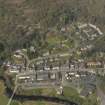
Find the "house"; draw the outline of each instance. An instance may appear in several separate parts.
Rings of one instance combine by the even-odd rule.
[[[21,65],[11,65],[9,68],[9,72],[12,73],[19,73],[21,69]]]
[[[19,79],[30,79],[30,76],[20,76]]]
[[[40,60],[36,62],[36,65],[39,65],[44,63],[43,60]]]
[[[44,70],[50,70],[50,67],[46,66],[45,65]]]
[[[61,85],[59,89],[57,89],[57,93],[58,95],[62,95],[63,93],[63,87]]]
[[[102,67],[102,63],[99,61],[88,61],[86,64],[87,67],[100,67],[98,68]]]
[[[44,57],[49,56],[49,52],[47,52],[43,54]]]
[[[15,53],[18,54],[22,53],[22,51],[20,50],[16,50]]]
[[[57,67],[53,67],[52,70],[59,70],[59,67],[55,66]]]
[[[30,48],[30,52],[34,52],[34,54],[36,50],[35,50],[34,46],[31,46]]]
[[[14,58],[15,57],[19,59],[23,58],[22,57],[22,55],[14,54]]]
[[[78,28],[80,29],[84,28],[88,26],[88,24],[81,24],[83,25],[79,25]]]
[[[100,29],[96,26],[92,24],[89,23],[88,25],[92,28],[96,30],[100,36],[101,35],[103,34]]]
[[[10,71],[8,72],[13,73],[19,73],[19,70],[10,69]]]
[[[11,65],[11,62],[7,61],[9,62],[4,62],[3,64],[7,70]]]
[[[55,78],[56,80],[56,74],[54,73],[50,73],[50,79],[54,80]]]
[[[65,26],[64,28],[63,26],[61,29],[61,32],[65,32],[66,30]]]

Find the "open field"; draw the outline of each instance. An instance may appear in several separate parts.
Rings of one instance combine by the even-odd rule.
[[[53,89],[41,89],[41,94],[44,95],[54,96],[65,99],[71,100],[78,103],[78,102],[82,104],[80,105],[99,105],[97,102],[96,98],[96,94],[95,93],[85,99],[80,97],[76,90],[72,88],[66,87],[64,89],[64,95],[63,96],[59,95],[56,94]],[[60,104],[48,102],[42,101],[22,101],[20,102],[16,101],[12,101],[11,105],[60,105]],[[3,82],[4,81],[0,81],[0,104],[2,105],[6,105],[8,101],[8,99],[5,95],[4,92],[5,94],[5,89],[4,91],[5,88]],[[35,90],[34,91],[34,92],[38,90],[37,89]],[[37,93],[38,95],[38,92]]]
[[[0,104],[2,105],[6,105],[8,101],[8,99],[5,95],[5,88],[3,82],[4,81],[0,81]]]
[[[26,102],[22,101],[24,102],[12,101],[11,105],[60,105],[62,104],[50,103],[52,102],[39,101],[24,101]],[[3,81],[0,81],[0,105],[6,105],[7,104],[9,99],[5,96],[5,89]],[[50,90],[45,90],[47,89],[43,90],[44,92],[45,93],[49,91]]]

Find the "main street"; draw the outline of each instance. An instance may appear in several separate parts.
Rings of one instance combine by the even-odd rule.
[[[84,68],[80,68],[76,69],[78,68],[74,69],[70,69],[69,67],[60,67],[62,68],[51,70],[36,70],[32,69],[34,70],[29,70],[22,73],[20,73],[16,76],[27,74],[25,75],[29,74],[34,73],[41,73],[39,72],[44,73],[52,73],[63,72],[61,73],[66,72],[85,72],[96,73],[97,72],[96,69]],[[104,68],[97,68],[97,70],[105,70]]]

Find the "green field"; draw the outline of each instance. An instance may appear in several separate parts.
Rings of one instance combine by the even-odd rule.
[[[47,43],[45,47],[44,46],[44,50],[47,52],[48,50],[50,52],[51,50],[51,53],[55,54],[59,53],[63,53],[67,52],[72,48],[74,47],[74,41],[73,40],[69,38],[69,39],[65,36],[61,34],[55,35],[58,33],[54,34],[51,34],[50,32],[49,36],[46,37],[46,43]]]
[[[32,91],[28,91],[26,95],[33,94],[41,95],[52,96],[58,97],[62,99],[66,99],[76,102],[81,104],[79,105],[99,105],[96,99],[96,95],[95,93],[90,96],[86,98],[84,98],[80,97],[76,90],[72,88],[68,87],[65,87],[64,89],[64,93],[61,97],[61,95],[57,95],[55,90],[53,89],[55,88],[49,89],[33,89]],[[60,105],[60,104],[48,102],[42,101],[22,101],[20,102],[16,101],[12,101],[11,105]],[[8,98],[6,97],[4,93],[5,93],[5,88],[3,82],[4,81],[0,81],[0,105],[6,105],[8,102]],[[24,90],[23,92],[25,92]]]
[[[49,102],[41,101],[24,101],[20,102],[16,101],[12,101],[11,104],[12,105],[61,105],[59,104]],[[9,101],[8,97],[6,97],[4,93],[5,93],[5,87],[3,81],[0,81],[0,105],[7,105],[8,101]],[[48,93],[46,92],[50,93],[51,92],[47,89],[42,90],[43,92],[44,93]],[[35,89],[34,92],[36,92]],[[37,93],[38,95],[38,92]]]
[[[0,105],[6,105],[8,101],[8,98],[4,95],[5,89],[3,82],[4,81],[0,81]]]

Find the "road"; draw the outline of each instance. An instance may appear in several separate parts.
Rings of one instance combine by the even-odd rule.
[[[18,85],[16,85],[14,88],[14,90],[7,104],[7,105],[11,105],[11,102],[17,89],[18,87]],[[15,80],[15,84],[17,84],[17,78]]]
[[[59,57],[68,56],[72,55],[68,52],[69,53],[62,53],[64,54],[58,53],[60,54],[54,54],[47,56],[36,58],[30,61],[31,62],[27,61],[31,64],[34,63],[37,61],[49,58],[51,58],[56,57],[54,58]],[[28,60],[28,59],[27,58],[27,60]]]
[[[24,75],[29,75],[35,73],[33,74],[40,73],[52,73],[63,72],[61,73],[70,72],[79,72],[77,71],[82,72],[86,72],[95,73],[94,70],[95,69],[88,69],[84,68],[78,69],[70,69],[66,67],[62,67],[61,69],[49,70],[42,70],[44,71],[36,70],[31,70],[24,73],[25,72],[21,73],[20,73],[16,76],[18,77]]]
[[[18,86],[15,86],[13,93],[8,102],[7,105],[10,105],[13,98]]]

